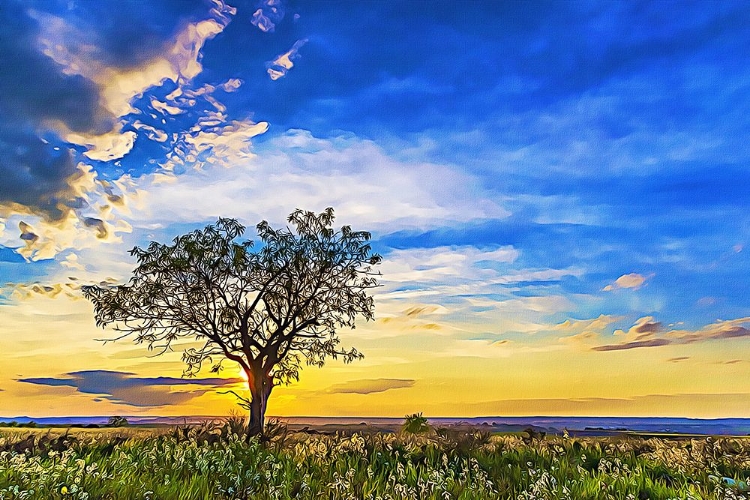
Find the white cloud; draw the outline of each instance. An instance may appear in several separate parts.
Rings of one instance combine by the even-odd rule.
[[[197,127],[185,133],[161,171],[134,179],[124,177],[113,184],[103,183],[91,174],[87,194],[91,206],[110,205],[108,211],[100,210],[101,220],[114,225],[115,215],[127,218],[133,233],[119,233],[119,243],[102,247],[94,237],[92,241],[72,240],[57,247],[59,268],[48,276],[50,284],[80,283],[95,282],[108,278],[120,282],[126,279],[134,265],[126,250],[151,239],[166,241],[173,236],[170,228],[204,224],[220,216],[236,217],[251,227],[263,218],[278,226],[294,208],[317,210],[333,205],[339,223],[381,234],[405,229],[422,230],[469,221],[504,218],[510,213],[491,199],[474,177],[450,165],[393,159],[372,142],[349,135],[327,139],[315,138],[307,131],[293,131],[265,142],[260,151],[251,149],[251,138],[265,131],[266,124],[248,120],[227,122],[219,105],[214,114],[208,114]],[[525,281],[556,281],[565,276],[582,274],[578,269],[527,269],[518,266],[519,250],[511,246],[476,247],[458,246],[391,251],[382,266],[384,287],[376,295],[378,318],[395,318],[389,326],[382,323],[361,326],[354,334],[361,338],[390,332],[394,335],[426,334],[458,339],[462,335],[488,331],[538,331],[541,318],[574,306],[557,295],[539,297],[517,297],[512,294],[513,285]],[[184,90],[164,99],[165,104],[181,110],[192,97]],[[424,313],[415,318],[403,312],[416,305],[424,308]],[[121,204],[107,203],[113,197]]]
[[[163,171],[140,179],[138,188],[148,193],[143,210],[135,214],[134,225],[157,222],[165,225],[176,222],[204,221],[220,216],[236,217],[251,225],[265,218],[279,224],[295,208],[320,210],[333,205],[340,223],[372,231],[435,227],[447,222],[506,217],[508,211],[480,193],[476,180],[447,166],[427,163],[402,163],[391,158],[373,142],[351,137],[319,139],[304,131],[293,131],[265,143],[262,153],[253,154],[250,150],[250,138],[265,131],[267,124],[244,121],[199,130],[195,135],[187,135],[173,152]],[[178,170],[185,173],[171,175]]]
[[[132,150],[136,137],[136,133],[132,131],[122,133],[119,129],[103,134],[90,134],[69,132],[64,135],[64,140],[71,143],[87,147],[87,151],[83,153],[89,159],[101,161],[110,161],[119,159],[123,157]]]
[[[413,335],[417,332],[428,332],[432,336],[453,337],[466,344],[466,337],[489,338],[489,345],[502,339],[506,332],[536,333],[547,329],[549,316],[572,311],[576,306],[570,299],[552,290],[540,290],[537,296],[524,297],[515,295],[516,283],[544,276],[547,281],[558,280],[565,276],[578,275],[583,272],[577,269],[562,270],[518,268],[519,251],[509,246],[483,250],[472,246],[419,248],[392,251],[386,255],[381,266],[383,287],[376,294],[378,326],[364,326],[363,331],[357,330],[356,336],[368,338],[383,336]],[[418,315],[409,312],[418,311]]]
[[[485,251],[472,246],[450,247],[419,248],[393,251],[387,257],[382,266],[382,271],[389,283],[434,284],[444,284],[458,281],[464,282],[489,279],[499,277],[496,270],[477,267],[477,263],[483,261],[506,264],[512,263],[519,257],[520,252],[511,246],[507,246]]]
[[[638,290],[647,280],[654,275],[645,276],[635,273],[630,273],[619,277],[615,282],[604,287],[602,291],[613,291],[617,289],[631,289]]]
[[[579,276],[583,274],[582,270],[577,268],[561,269],[518,269],[514,265],[521,252],[511,246],[505,246],[494,249],[482,249],[467,245],[455,247],[416,248],[392,251],[386,257],[381,267],[384,278],[391,286],[387,286],[385,290],[394,297],[405,295],[399,290],[391,292],[389,290],[400,285],[409,285],[409,288],[423,288],[433,294],[447,292],[464,295],[488,293],[497,293],[498,286],[506,286],[529,281],[555,282],[567,276]]]

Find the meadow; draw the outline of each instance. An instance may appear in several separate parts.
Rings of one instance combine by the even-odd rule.
[[[244,440],[238,420],[229,419],[221,424],[153,429],[131,428],[88,429],[0,429],[0,499],[186,499],[453,499],[750,499],[746,482],[750,472],[750,437],[581,437],[543,436],[532,432],[501,435],[463,429],[414,429],[410,432],[338,432],[327,435],[315,431],[293,432],[278,424],[270,425],[270,441]]]

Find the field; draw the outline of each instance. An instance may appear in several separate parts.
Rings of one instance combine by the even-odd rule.
[[[270,442],[246,441],[235,433],[238,423],[230,419],[222,425],[152,429],[131,428],[89,429],[0,429],[0,499],[290,499],[517,499],[737,499],[750,498],[746,482],[750,472],[750,438],[636,437],[577,438],[531,434],[497,435],[464,429],[445,428],[416,434],[372,431],[327,433],[290,431],[281,425],[272,426]]]

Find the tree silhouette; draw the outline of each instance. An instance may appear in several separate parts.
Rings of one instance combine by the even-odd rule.
[[[144,343],[163,354],[179,339],[194,338],[201,346],[188,348],[183,355],[186,376],[194,376],[206,362],[212,363],[212,371],[219,372],[226,360],[236,362],[246,374],[250,398],[241,398],[249,412],[248,435],[263,434],[266,405],[274,386],[298,379],[302,364],[322,366],[328,357],[348,362],[363,357],[357,350],[340,348],[337,328],[354,327],[357,316],[369,320],[373,318],[374,302],[369,292],[378,285],[375,267],[382,258],[371,252],[369,232],[353,231],[349,226],[333,230],[334,210],[329,208],[319,214],[298,209],[288,216],[288,226],[275,230],[265,220],[256,225],[260,243],[256,249],[251,241],[237,242],[245,228],[234,219],[221,218],[214,224],[175,238],[171,245],[151,242],[147,248],[135,248],[130,252],[139,262],[127,284],[109,287],[89,286],[83,288],[84,296],[93,303],[96,323],[100,328],[112,324],[121,335],[114,340],[133,335],[135,343]]]

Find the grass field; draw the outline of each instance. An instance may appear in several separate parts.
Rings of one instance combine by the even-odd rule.
[[[745,482],[750,475],[750,438],[621,437],[593,438],[566,438],[557,436],[497,435],[453,429],[433,430],[419,434],[371,432],[325,435],[289,431],[278,425],[270,442],[246,441],[235,434],[237,421],[218,426],[146,429],[141,428],[73,429],[0,429],[0,499],[261,499],[507,499],[735,499],[750,498]]]

